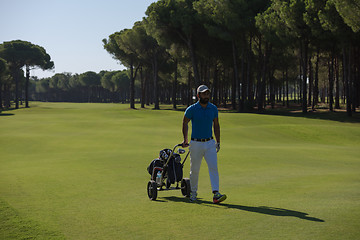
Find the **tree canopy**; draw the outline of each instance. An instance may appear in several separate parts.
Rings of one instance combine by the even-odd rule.
[[[14,40],[15,41],[5,42],[0,45],[0,57],[4,58],[7,61],[12,77],[15,81],[15,100],[16,108],[19,108],[19,79],[18,72],[22,67],[26,66],[26,75],[27,73],[25,88],[26,94],[26,107],[28,107],[28,91],[29,73],[30,67],[39,67],[44,70],[51,69],[54,67],[54,63],[52,62],[49,54],[47,54],[44,48],[26,41]]]

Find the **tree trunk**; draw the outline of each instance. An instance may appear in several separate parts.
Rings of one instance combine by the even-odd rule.
[[[334,54],[332,50],[331,56],[328,63],[329,73],[329,86],[328,93],[329,103],[329,107],[330,111],[333,111],[333,105],[334,99],[333,99],[334,81],[334,73],[333,75],[334,69]]]
[[[10,106],[10,101],[9,90],[8,85],[4,83],[3,86],[3,93],[4,97],[3,95],[4,100],[2,101],[4,101],[3,108],[8,109]]]
[[[173,109],[177,109],[177,86],[178,70],[178,61],[176,58],[175,63],[175,70],[174,77],[173,90],[172,95]]]
[[[258,110],[260,111],[264,109],[265,105],[266,87],[266,81],[268,74],[268,64],[271,52],[271,47],[268,42],[265,42],[265,52],[263,57],[262,74],[260,83],[259,87],[258,96]]]
[[[312,100],[313,84],[313,71],[311,57],[310,55],[308,62],[309,66],[309,84],[308,88],[309,86],[308,99],[308,105],[311,106],[312,106]]]
[[[143,68],[140,68],[140,73],[141,89],[141,108],[145,108],[145,89],[146,91],[145,84],[145,80],[144,75]]]
[[[303,73],[303,69],[302,71],[303,67],[302,65],[303,57],[303,50],[301,47],[300,51],[299,68],[299,77],[300,75],[299,80],[297,96],[298,103],[302,103],[301,101],[302,97],[301,99],[302,93],[302,87]]]
[[[0,110],[3,109],[3,87],[4,83],[3,85],[0,78]]]
[[[214,88],[213,93],[213,105],[214,103],[217,107],[218,106],[219,100],[218,96],[219,88],[218,84],[219,80],[219,70],[217,64],[215,64],[214,75],[214,80],[213,84]]]
[[[338,57],[336,57],[335,60],[335,80],[336,90],[335,103],[335,107],[336,109],[340,109],[340,91],[339,74],[339,64]]]
[[[289,87],[288,72],[288,67],[286,66],[285,74],[286,84],[286,107],[289,108]]]
[[[318,104],[319,92],[318,81],[319,83],[319,53],[320,51],[318,47],[317,51],[315,67],[315,81],[313,90],[313,94],[312,109],[315,110],[315,106]]]
[[[190,106],[192,103],[192,97],[191,82],[191,72],[189,69],[188,73],[188,77],[187,81],[188,79],[187,86],[187,106]]]
[[[248,48],[246,39],[244,39],[244,53],[242,65],[242,77],[241,96],[241,111],[244,112],[246,111],[247,101],[247,90],[249,78],[249,73],[248,75],[249,67],[248,69],[249,63],[249,53],[250,49]],[[246,67],[246,71],[245,69]]]
[[[258,59],[259,71],[257,71],[257,77],[256,94],[256,98],[257,102],[258,110],[261,110],[262,108],[262,104],[260,103],[261,99],[260,100],[261,96],[262,76],[264,64],[262,49],[262,38],[260,34],[259,38],[258,51],[259,49]],[[243,71],[243,61],[242,59],[242,73]]]
[[[232,41],[233,63],[234,71],[234,77],[232,87],[232,108],[235,109],[236,109],[236,93],[237,87],[239,84],[239,76],[238,69],[237,58],[238,60],[236,44],[234,38]]]
[[[150,88],[150,73],[148,69],[145,72],[145,77],[146,93],[146,105],[149,106],[150,104],[151,93]]]
[[[26,75],[25,90],[25,107],[28,108],[29,108],[29,82],[30,74],[30,70],[29,66],[26,65]]]
[[[12,75],[15,81],[15,108],[18,109],[19,109],[19,78],[18,69],[13,68],[12,71]]]
[[[130,76],[131,74],[130,79],[130,107],[131,109],[135,109],[135,90],[134,83],[135,81],[134,76],[133,72],[134,74],[134,69],[133,69],[134,67],[132,62],[130,65]]]
[[[252,37],[251,35],[249,42],[249,46],[247,54],[247,73],[246,77],[247,81],[246,91],[246,96],[245,107],[247,111],[253,108],[253,83],[251,71],[252,63],[252,58]]]
[[[354,104],[354,110],[360,106],[360,47],[358,46],[356,46],[354,52],[355,52],[354,61],[354,100],[353,106]]]
[[[350,46],[347,50],[345,46],[343,46],[343,63],[344,69],[343,73],[345,81],[345,86],[346,104],[347,116],[352,116],[351,102],[350,89],[349,73],[350,67],[349,68],[350,62]],[[347,52],[348,49],[348,54]]]
[[[303,50],[302,64],[303,66],[302,91],[302,111],[303,113],[307,113],[307,68],[308,50],[308,42],[305,38],[302,42]]]
[[[228,87],[227,84],[226,79],[229,79],[229,70],[224,69],[224,75],[223,84],[221,86],[222,97],[223,107],[226,108],[227,108],[228,91]]]
[[[240,112],[244,112],[245,107],[244,98],[242,93],[243,89],[243,85],[246,80],[245,79],[245,47],[243,46],[241,50],[241,61],[240,65],[241,69],[241,79],[239,80],[238,87],[238,94],[239,106],[238,111]],[[241,88],[240,86],[241,83]]]
[[[270,100],[271,108],[274,109],[275,105],[275,86],[274,81],[275,79],[274,74],[274,70],[271,69],[269,72],[270,72],[269,79],[270,96]]]
[[[153,70],[154,88],[154,109],[160,110],[159,103],[159,99],[158,82],[158,65],[157,56],[158,55],[154,54],[152,64]]]
[[[350,46],[349,49],[349,73],[348,73],[350,89],[351,105],[351,110],[353,114],[356,110],[356,90],[355,85],[356,87],[355,80],[355,65],[354,67],[356,54],[355,49],[355,47]]]
[[[138,71],[140,67],[140,65],[138,65],[134,72],[134,65],[133,60],[130,64],[130,90],[129,88],[130,92],[129,96],[130,98],[130,107],[131,109],[135,109],[135,79]]]

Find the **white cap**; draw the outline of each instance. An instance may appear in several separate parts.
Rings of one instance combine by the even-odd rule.
[[[210,91],[208,87],[205,85],[200,85],[197,89],[197,94],[199,94],[201,92],[202,93],[206,91]]]

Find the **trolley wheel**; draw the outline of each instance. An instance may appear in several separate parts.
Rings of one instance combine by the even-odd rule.
[[[169,189],[171,185],[171,183],[169,179],[167,177],[166,184],[166,189]]]
[[[183,180],[182,178],[181,185],[181,191],[183,195],[183,196],[188,197],[190,197],[190,193],[191,189],[190,184],[190,179],[188,178],[184,178]]]
[[[147,185],[147,193],[150,200],[156,200],[157,196],[157,185],[155,181],[154,180],[150,180]]]

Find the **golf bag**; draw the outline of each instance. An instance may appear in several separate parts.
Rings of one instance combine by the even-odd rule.
[[[158,159],[154,159],[147,168],[148,173],[151,175],[153,174],[153,168],[155,167],[159,167],[163,168],[164,163],[161,159],[157,158]]]
[[[168,175],[169,182],[172,184],[176,183],[174,182],[180,182],[183,177],[183,167],[181,163],[181,158],[179,154],[173,154],[169,162],[167,171]]]

